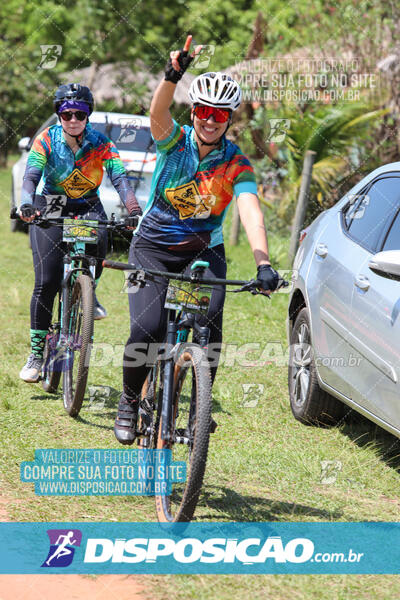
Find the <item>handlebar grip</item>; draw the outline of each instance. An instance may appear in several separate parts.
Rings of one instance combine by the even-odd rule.
[[[103,267],[118,270],[132,270],[136,268],[135,265],[132,265],[120,262],[113,261],[105,259],[102,263]]]
[[[17,220],[15,219],[19,219],[19,216],[17,207],[16,206],[12,208],[10,212],[10,219]]]

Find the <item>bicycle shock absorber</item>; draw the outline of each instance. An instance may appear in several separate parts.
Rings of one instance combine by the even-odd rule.
[[[202,348],[207,348],[209,342],[210,332],[209,327],[205,326],[200,326],[195,319],[194,324],[193,331],[194,329],[193,337],[193,341],[198,344]]]
[[[92,257],[89,260],[89,269],[92,276],[94,282],[95,278],[95,271],[97,262],[96,258]]]
[[[199,345],[203,348],[207,347],[209,342],[210,330],[208,327],[203,327],[199,326],[197,330],[198,334],[198,341]]]

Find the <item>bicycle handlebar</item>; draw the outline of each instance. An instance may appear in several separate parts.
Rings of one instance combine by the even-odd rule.
[[[245,291],[249,291],[253,293],[257,293],[257,284],[256,280],[231,280],[215,278],[204,278],[194,274],[190,276],[177,273],[174,273],[140,268],[132,264],[108,260],[103,260],[103,267],[108,268],[125,271],[143,272],[153,276],[165,277],[167,279],[173,279],[185,282],[198,283],[209,285],[235,285],[242,286],[241,289],[233,290],[234,292]],[[290,282],[281,279],[277,289],[288,286]]]
[[[143,269],[132,264],[107,260],[103,260],[103,267],[119,270],[126,270],[139,272],[141,271],[150,274],[150,275],[164,277],[168,279],[174,279],[186,282],[199,282],[207,284],[215,283],[237,285],[245,285],[249,281],[239,280],[229,280],[214,278],[216,279],[206,279],[204,278],[198,279],[192,276],[183,275],[183,274],[167,272],[150,269]]]
[[[77,221],[81,220],[77,217],[49,217],[38,215],[30,222],[24,221],[28,225],[39,225],[37,226],[49,225],[62,226],[65,220],[76,219]],[[93,218],[87,220],[94,221],[99,225],[105,226],[108,228],[134,228],[136,225],[127,225],[127,219],[135,219],[135,217],[126,216],[122,219],[117,220],[114,218],[105,220],[101,220]],[[20,218],[17,207],[13,207],[10,212],[10,219],[16,220]],[[137,225],[137,216],[136,218],[136,223]]]

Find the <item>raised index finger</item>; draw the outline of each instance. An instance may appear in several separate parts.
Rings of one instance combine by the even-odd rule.
[[[184,51],[189,52],[190,47],[192,39],[192,35],[188,35],[183,48]]]
[[[193,58],[201,52],[203,48],[203,45],[197,45],[195,49],[191,55]]]

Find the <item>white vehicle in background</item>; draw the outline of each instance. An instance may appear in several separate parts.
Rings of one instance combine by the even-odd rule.
[[[154,143],[151,137],[149,117],[131,114],[94,111],[90,117],[90,123],[93,128],[103,133],[114,142],[117,147],[126,170],[132,187],[140,205],[143,209],[149,197],[156,156]],[[12,182],[11,209],[20,205],[22,182],[29,151],[36,136],[47,127],[57,123],[57,117],[54,113],[39,129],[31,138],[27,137],[21,139],[18,144],[22,156],[14,165],[12,169]],[[108,217],[110,218],[113,212],[117,218],[128,214],[121,201],[106,172],[99,190],[101,200]],[[25,229],[23,222],[18,220],[11,220],[11,230]]]

